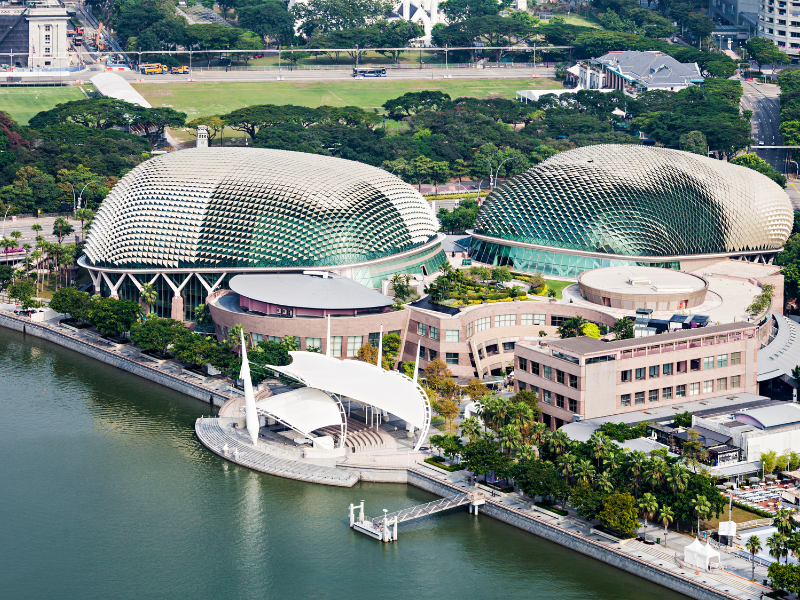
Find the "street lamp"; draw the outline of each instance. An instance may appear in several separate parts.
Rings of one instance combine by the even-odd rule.
[[[520,157],[515,156],[504,160],[505,161],[501,162],[496,171],[493,180],[493,185],[490,187],[496,187],[497,185],[496,180],[497,182],[497,178],[499,175],[499,171],[503,164],[508,161],[511,160],[516,160]]]
[[[0,234],[0,239],[4,239],[4,230],[5,222],[7,214],[11,207],[11,205],[9,205],[4,215],[4,217],[2,227],[2,234]]]
[[[80,210],[81,208],[82,195],[87,186],[93,183],[98,183],[101,181],[99,180],[94,180],[85,184],[80,193],[77,200],[77,210]],[[74,194],[74,189],[73,192]]]

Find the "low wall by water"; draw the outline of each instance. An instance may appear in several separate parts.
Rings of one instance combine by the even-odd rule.
[[[15,316],[6,312],[0,312],[0,326],[11,329],[49,341],[84,355],[126,371],[215,406],[221,406],[230,399],[227,395],[181,379],[147,365],[139,363],[126,357],[93,345],[87,342],[54,330],[48,326],[32,322],[28,319]]]
[[[685,579],[672,572],[584,537],[578,534],[541,521],[531,516],[487,498],[485,505],[480,507],[480,511],[484,514],[618,568],[698,600],[732,600],[738,597],[700,583]],[[408,484],[441,496],[451,496],[456,493],[463,493],[463,489],[436,479],[415,469],[408,469]]]

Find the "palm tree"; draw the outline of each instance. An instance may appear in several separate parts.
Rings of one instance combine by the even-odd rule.
[[[795,521],[790,511],[785,509],[778,509],[773,520],[773,525],[779,532],[785,536],[788,536],[796,527]]]
[[[81,221],[81,230],[85,235],[85,222],[91,222],[94,217],[94,213],[91,209],[85,208],[81,208],[75,212],[75,217]]]
[[[580,459],[575,466],[575,474],[577,477],[578,483],[589,484],[592,482],[596,474],[595,468],[589,460],[585,459]]]
[[[705,519],[711,509],[711,504],[704,495],[697,495],[694,499],[690,501],[690,504],[693,508],[697,516],[697,531],[698,537],[700,532],[700,522],[701,518]]]
[[[797,557],[800,549],[800,532],[793,532],[787,536],[787,541],[786,545],[788,550],[791,552],[792,556]],[[787,557],[787,563],[788,561],[788,555]]]
[[[639,501],[638,506],[642,513],[644,521],[644,526],[643,537],[646,542],[646,530],[648,519],[651,519],[656,513],[658,509],[658,503],[655,496],[651,493],[645,493]]]
[[[756,535],[751,535],[745,543],[745,547],[751,554],[751,580],[754,581],[754,571],[755,561],[754,563],[755,556],[762,548],[760,540]]]
[[[530,429],[530,436],[531,442],[539,448],[540,448],[544,445],[545,441],[548,437],[549,430],[546,424],[542,423],[534,423]]]
[[[765,540],[768,548],[769,548],[769,554],[774,557],[780,562],[780,559],[784,552],[784,546],[786,542],[786,537],[777,532]]]
[[[16,230],[14,230],[9,234],[10,238],[12,238],[14,242],[15,247],[18,247],[19,240],[22,236],[21,232]]]
[[[576,462],[576,458],[572,453],[567,452],[558,459],[558,465],[561,472],[564,476],[566,481],[568,482],[569,478],[574,474],[574,470]]]
[[[665,505],[664,507],[663,505],[659,514],[659,520],[662,524],[664,528],[664,546],[667,547],[667,534],[669,525],[674,521],[674,514],[671,508]]]
[[[591,446],[591,452],[597,460],[597,466],[599,469],[601,460],[605,456],[606,447],[610,440],[605,434],[598,430],[594,432],[588,441]]]
[[[25,251],[25,257],[23,260],[24,265],[26,274],[30,269],[30,261],[31,263],[30,255],[31,245],[26,242],[22,246]]]
[[[676,494],[682,493],[686,490],[689,480],[689,473],[685,468],[678,464],[673,464],[669,469],[666,475],[666,480],[668,483],[672,492]]]
[[[42,255],[41,251],[37,249],[31,254],[31,258],[36,268],[36,281],[37,293],[39,293],[39,279],[40,275],[38,262]]]
[[[467,438],[469,442],[479,438],[481,433],[481,426],[478,420],[474,417],[470,417],[461,421],[460,427],[461,435]]]
[[[609,444],[606,449],[606,454],[603,460],[603,465],[606,470],[613,472],[619,467],[622,454],[618,447],[612,444]]]
[[[646,478],[647,480],[653,488],[658,488],[663,484],[666,478],[666,474],[668,467],[667,462],[660,458],[655,458],[649,463],[646,474]]]
[[[506,450],[508,458],[510,458],[513,450],[521,446],[522,444],[522,437],[519,429],[512,424],[507,424],[498,430],[498,436],[501,447]]]
[[[285,348],[287,352],[292,351],[299,351],[300,347],[300,343],[298,338],[291,335],[287,335],[282,339],[282,344]]]
[[[140,298],[142,302],[147,306],[147,312],[149,313],[153,304],[157,301],[158,297],[158,292],[154,285],[150,283],[143,283],[140,290]]]
[[[609,471],[606,471],[599,474],[595,477],[594,483],[598,490],[605,493],[611,493],[614,489],[614,484],[611,478]]]
[[[558,430],[549,436],[549,442],[553,453],[559,456],[565,452],[570,447],[570,441],[567,435],[562,430]]]
[[[509,417],[510,423],[514,425],[519,429],[521,429],[525,427],[533,421],[534,417],[532,409],[528,405],[523,402],[515,402],[509,408]]]
[[[627,465],[626,469],[633,479],[634,487],[634,497],[638,491],[641,478],[647,465],[647,456],[644,452],[638,451],[633,451],[628,456]]]
[[[537,454],[537,450],[534,446],[528,445],[523,445],[518,451],[518,456],[520,460],[531,460],[536,458]]]

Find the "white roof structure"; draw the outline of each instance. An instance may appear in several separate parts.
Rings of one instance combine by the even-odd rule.
[[[306,387],[269,397],[256,403],[256,409],[261,413],[270,416],[304,434],[308,435],[315,430],[327,426],[340,425],[342,421],[342,414],[337,403],[326,393],[317,389]]]
[[[289,366],[270,366],[270,368],[297,380],[309,387],[324,391],[329,395],[349,398],[362,404],[371,406],[395,415],[421,431],[414,450],[418,450],[426,435],[430,425],[431,410],[427,395],[415,381],[396,371],[388,371],[368,363],[352,360],[341,360],[318,353],[299,351],[288,352],[293,360]],[[295,417],[299,420],[308,418],[303,411],[298,411]],[[318,402],[318,397],[309,396],[314,402]]]
[[[708,570],[710,561],[716,560],[719,566],[720,554],[709,545],[701,542],[696,538],[692,543],[685,548],[684,561],[691,565]]]
[[[151,104],[146,101],[124,78],[119,75],[112,73],[102,73],[94,76],[90,79],[97,89],[103,96],[115,98],[121,100],[146,108],[152,108]]]
[[[786,404],[769,406],[735,413],[734,418],[738,421],[758,428],[763,430],[790,425],[794,425],[800,423],[800,406],[793,403],[784,403]]]

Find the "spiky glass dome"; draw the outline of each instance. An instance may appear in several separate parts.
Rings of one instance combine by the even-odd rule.
[[[792,205],[783,189],[767,177],[747,168],[681,151],[632,145],[597,145],[563,152],[511,179],[490,194],[478,214],[474,232],[485,236],[536,245],[612,255],[658,257],[779,249],[791,232],[793,221]]]
[[[425,199],[410,186],[386,171],[360,163],[312,154],[253,148],[197,148],[161,155],[142,164],[125,176],[106,198],[95,218],[86,247],[86,255],[94,266],[137,269],[160,268],[202,268],[336,266],[380,259],[424,244],[434,237],[439,226]]]

